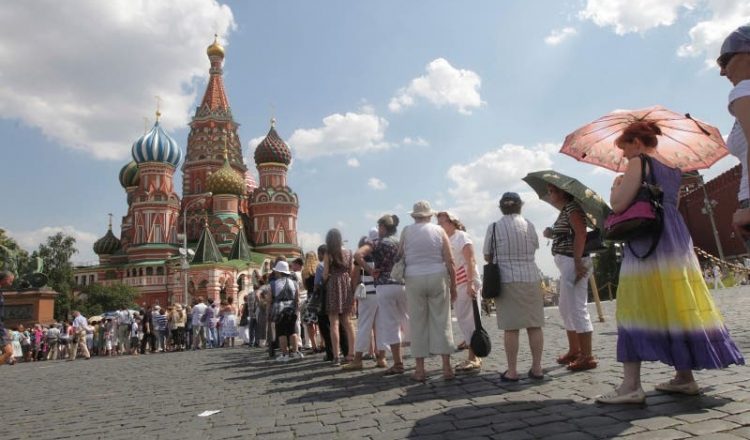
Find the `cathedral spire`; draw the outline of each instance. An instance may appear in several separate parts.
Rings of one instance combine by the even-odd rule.
[[[215,40],[207,49],[207,54],[211,64],[209,72],[210,76],[206,90],[199,110],[204,109],[212,111],[221,110],[226,111],[229,107],[223,82],[223,73],[222,66],[225,53],[224,49],[218,42],[218,35],[215,34]]]

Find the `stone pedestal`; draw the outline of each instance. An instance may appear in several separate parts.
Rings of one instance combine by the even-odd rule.
[[[49,288],[41,288],[43,289],[12,291],[3,291],[4,299],[4,308],[2,320],[6,328],[12,328],[21,324],[30,329],[35,323],[46,324],[50,324],[54,322],[54,300],[59,293]]]

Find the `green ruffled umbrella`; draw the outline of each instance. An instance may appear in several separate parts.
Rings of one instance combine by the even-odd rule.
[[[576,179],[552,170],[544,170],[529,173],[522,179],[533,188],[538,195],[540,199],[549,202],[548,195],[547,184],[551,184],[572,195],[580,205],[586,215],[587,225],[592,229],[602,229],[606,218],[611,211],[610,207],[606,203],[600,195]]]

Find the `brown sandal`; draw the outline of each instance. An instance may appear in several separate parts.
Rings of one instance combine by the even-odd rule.
[[[581,353],[571,353],[569,352],[565,354],[560,356],[556,360],[558,364],[563,365],[567,365],[573,362],[579,358],[580,354]]]
[[[405,372],[404,368],[403,363],[396,363],[391,367],[385,370],[384,373],[385,376],[397,375],[402,374]]]
[[[567,365],[567,369],[573,371],[584,371],[596,368],[599,365],[593,356],[580,356],[574,361]]]

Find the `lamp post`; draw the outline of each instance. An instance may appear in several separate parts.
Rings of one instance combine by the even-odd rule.
[[[708,215],[720,259],[725,262],[723,248],[720,240],[719,233],[716,226],[713,207],[717,203],[714,201],[709,199],[709,195],[706,188],[702,175],[700,175],[700,184],[702,188],[704,196],[704,207],[702,211],[703,213]]]
[[[188,275],[189,264],[187,259],[188,257],[187,234],[187,214],[188,208],[197,202],[204,202],[205,199],[212,196],[212,192],[208,192],[195,195],[199,198],[196,198],[187,203],[183,209],[182,215],[183,217],[183,245],[184,253],[182,257],[182,262],[181,267],[183,271],[184,285],[183,300],[186,307],[188,304]]]

